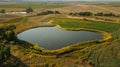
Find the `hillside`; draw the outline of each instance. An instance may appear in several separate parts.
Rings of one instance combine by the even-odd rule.
[[[56,2],[49,2],[45,3],[37,2],[7,2],[0,2],[0,12],[1,10],[0,17],[0,66],[3,67],[120,67],[120,3],[112,2],[64,2],[60,3]],[[62,35],[64,31],[68,32],[67,37],[73,37],[73,34],[69,33],[73,31],[77,33],[79,31],[87,31],[101,34],[101,38],[99,39],[90,40],[81,42],[74,43],[64,47],[54,50],[50,50],[43,48],[43,46],[52,47],[48,44],[42,44],[43,41],[44,42],[48,42],[53,39],[50,37],[60,36],[59,34],[54,34],[51,36],[51,32],[47,33],[48,35],[44,36],[46,34],[45,32],[49,30],[53,33],[58,32],[56,33],[61,33],[57,30],[63,30]],[[34,32],[32,31],[33,34],[31,34],[27,33],[23,38],[26,36],[32,36],[31,38],[27,38],[29,41],[25,40],[19,39],[18,36],[21,33],[32,30],[36,28],[41,28]],[[34,10],[24,14],[14,14],[11,12],[21,12],[27,10],[28,7]],[[67,36],[63,35],[59,38],[56,37],[54,41],[52,43],[58,43],[61,45],[65,45],[60,42],[56,41],[58,39],[67,38],[65,37]],[[42,41],[36,38],[38,37],[34,35],[39,33],[37,32],[41,32],[44,34],[43,36],[38,36],[43,39]],[[55,27],[58,29],[50,29],[49,27]],[[30,43],[31,40],[29,39],[33,39],[34,43]],[[59,45],[54,44],[54,47],[59,47]],[[10,12],[13,14],[6,14],[6,12]],[[37,39],[40,43],[41,41],[41,45],[35,40]],[[82,33],[83,37],[87,33]],[[79,37],[80,39],[84,39],[85,38]],[[45,41],[43,37],[47,38]],[[43,28],[47,28],[48,27],[48,30],[45,29]],[[64,42],[68,42],[66,39]],[[44,29],[43,31],[39,30]],[[8,0],[6,1],[10,1],[12,0]],[[96,35],[92,35],[93,37]],[[76,39],[70,38],[74,40]],[[89,38],[91,37],[86,37]]]

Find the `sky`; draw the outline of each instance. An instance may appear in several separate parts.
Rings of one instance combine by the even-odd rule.
[[[120,0],[28,0],[29,1],[120,1]],[[24,0],[26,1],[28,1],[26,0]]]
[[[120,1],[120,0],[0,0],[1,1]]]

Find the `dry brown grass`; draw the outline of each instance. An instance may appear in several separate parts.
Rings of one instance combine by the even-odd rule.
[[[120,14],[120,8],[118,7],[114,7],[110,5],[112,4],[106,4],[108,5],[104,4],[99,5],[95,4],[83,3],[74,3],[70,4],[70,5],[66,7],[60,8],[50,9],[53,10],[57,10],[63,13],[75,12],[79,12],[90,11],[94,13],[101,12],[106,12],[104,13],[108,12],[107,13],[109,12],[117,14]]]

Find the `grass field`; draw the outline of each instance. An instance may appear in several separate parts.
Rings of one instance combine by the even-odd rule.
[[[89,21],[85,20],[74,19],[62,18],[50,18],[52,21],[52,19],[55,21],[51,23],[56,24],[57,24],[64,28],[86,28],[91,29],[102,30],[107,32],[111,32],[118,31],[120,28],[120,24],[109,22],[105,22],[95,21],[87,20]]]

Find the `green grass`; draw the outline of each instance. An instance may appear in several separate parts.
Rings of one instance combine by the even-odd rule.
[[[55,21],[51,23],[56,24],[57,24],[64,28],[86,28],[91,29],[100,30],[108,32],[112,32],[111,33],[119,30],[120,28],[120,24],[113,23],[109,22],[105,22],[93,21],[89,21],[76,19],[72,19],[62,18],[48,18],[53,20]]]
[[[120,24],[113,22],[102,22],[98,21],[84,20],[76,19],[62,18],[49,18],[46,20],[54,20],[54,22],[51,22],[56,25],[57,24],[64,28],[83,28],[92,29],[104,31],[111,33],[113,37],[116,37],[114,38],[119,37],[120,39]]]

